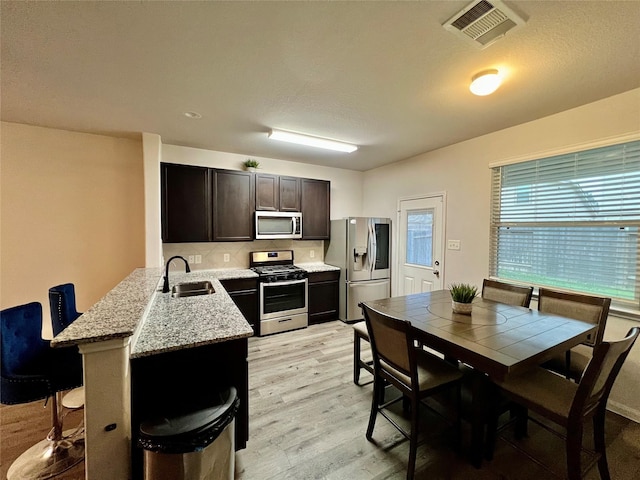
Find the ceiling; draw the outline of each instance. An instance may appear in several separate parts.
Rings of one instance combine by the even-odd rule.
[[[640,87],[640,1],[508,1],[504,2],[527,22],[484,50],[469,44],[440,26],[470,2],[464,1],[380,2],[63,2],[1,1],[1,118],[6,121],[77,131],[138,138],[141,131],[160,135],[163,143],[301,162],[363,171]],[[355,143],[361,147],[352,154],[330,152],[268,140],[267,132],[272,128],[296,131]],[[467,88],[475,72],[497,67],[505,77],[502,87],[490,97],[476,97]],[[184,112],[199,112],[201,119],[186,118]]]

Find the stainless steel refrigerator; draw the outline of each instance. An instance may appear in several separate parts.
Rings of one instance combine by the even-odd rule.
[[[340,267],[340,296],[339,317],[342,321],[349,322],[359,320],[363,318],[361,310],[358,306],[359,302],[389,297],[391,292],[390,283],[391,220],[387,218],[359,217],[351,217],[344,219],[331,221],[331,239],[327,244],[325,255],[325,263]]]

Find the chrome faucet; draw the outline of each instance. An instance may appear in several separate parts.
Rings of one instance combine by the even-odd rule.
[[[172,260],[176,259],[180,259],[184,261],[186,269],[186,273],[190,273],[190,267],[187,260],[181,256],[173,256],[167,261],[162,292],[167,294],[170,290],[169,285],[169,266]]]

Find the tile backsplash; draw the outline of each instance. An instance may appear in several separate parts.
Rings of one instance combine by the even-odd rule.
[[[187,259],[191,256],[201,255],[201,263],[189,262],[192,270],[198,270],[228,268],[249,268],[249,255],[251,251],[294,250],[294,263],[324,262],[324,242],[320,240],[282,240],[259,240],[247,242],[214,242],[192,243],[163,243],[164,262],[174,255],[180,255]],[[184,268],[181,261],[174,266],[172,261],[172,267],[179,270]],[[225,262],[225,255],[228,255],[228,261]]]

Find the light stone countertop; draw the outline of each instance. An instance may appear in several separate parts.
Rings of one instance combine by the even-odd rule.
[[[139,268],[134,271],[61,333],[52,340],[52,346],[59,347],[104,341],[112,339],[132,337],[139,331],[131,352],[131,358],[252,336],[254,332],[219,281],[227,279],[257,278],[257,274],[248,269],[229,269],[193,270],[189,274],[173,270],[169,274],[170,286],[183,282],[210,280],[215,288],[215,294],[190,297],[175,298],[161,292],[164,268]],[[336,267],[318,262],[297,265],[310,273],[340,270]]]
[[[159,268],[138,268],[118,284],[101,299],[52,340],[52,346],[66,346],[103,341],[118,338],[125,338],[133,335],[139,323],[144,316],[150,302],[159,286],[162,279],[163,269]]]
[[[200,270],[193,270],[192,268],[192,273],[210,273],[220,280],[234,279],[251,278],[256,278],[259,276],[257,274],[249,269],[244,269],[232,268],[230,269],[222,269]],[[170,281],[173,282],[173,277],[174,273],[170,271]]]
[[[205,270],[188,273],[169,273],[171,287],[177,283],[210,280],[216,292],[209,295],[175,298],[169,293],[157,293],[142,327],[138,338],[131,352],[131,358],[139,357],[215,343],[252,336],[253,330],[217,278],[218,271]],[[224,278],[243,278],[236,275],[231,277],[223,274]]]
[[[189,274],[170,271],[169,278],[171,287],[177,283],[204,279],[211,280],[216,291],[213,295],[177,298],[171,298],[169,293],[165,294],[161,293],[164,268],[140,268],[135,270],[69,326],[52,340],[52,346],[59,347],[106,341],[112,339],[132,337],[142,321],[144,322],[133,350],[138,356],[153,354],[155,350],[165,351],[191,347],[195,337],[197,344],[213,343],[241,336],[251,336],[253,331],[222,286],[217,279],[258,277],[255,273],[247,269],[228,269],[193,271]],[[192,322],[178,321],[175,315],[179,309],[184,316],[189,316],[189,310],[193,308],[193,314],[203,318],[202,308],[209,311],[207,315],[211,322],[202,321],[203,335],[194,336],[183,346],[169,338],[162,341],[158,329],[153,327],[163,324],[162,313],[166,313],[173,322],[183,326],[189,324],[194,331],[198,328]],[[164,325],[167,337],[175,334],[168,321]],[[162,308],[169,298],[179,305]],[[220,322],[231,319],[232,327],[226,327]],[[210,325],[218,325],[218,332],[214,331]],[[144,338],[148,333],[153,337],[148,339]],[[219,308],[215,308],[214,303],[220,303]],[[217,314],[220,318],[212,318]]]
[[[338,271],[341,269],[335,266],[319,262],[315,263],[296,263],[295,265],[305,270],[309,273],[315,273],[331,271]]]

